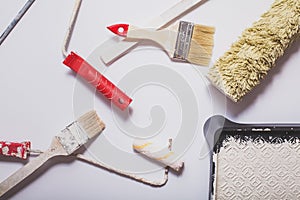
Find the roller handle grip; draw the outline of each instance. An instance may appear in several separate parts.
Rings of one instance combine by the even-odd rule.
[[[15,157],[23,159],[27,159],[28,154],[31,147],[31,142],[27,141],[19,143],[16,142],[0,141],[0,155],[11,157]]]
[[[87,62],[82,58],[72,51],[63,62],[65,65],[69,67],[93,86],[108,99],[112,101],[112,103],[122,110],[126,109],[129,105],[131,103],[132,99],[129,97],[122,91],[104,76],[94,68]]]

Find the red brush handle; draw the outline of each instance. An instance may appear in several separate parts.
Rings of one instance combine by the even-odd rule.
[[[2,155],[12,157],[17,157],[25,160],[27,157],[29,151],[31,147],[31,143],[28,141],[20,143],[12,142],[10,142],[0,141],[0,155]]]
[[[113,24],[115,25],[108,26],[107,29],[108,29],[115,34],[119,35],[120,36],[126,37],[128,32],[129,26],[128,24]]]
[[[129,97],[111,82],[82,58],[73,52],[72,51],[63,62],[65,65],[69,67],[92,85],[101,93],[107,98],[110,100],[118,107],[122,110],[126,109],[131,102],[133,100]]]

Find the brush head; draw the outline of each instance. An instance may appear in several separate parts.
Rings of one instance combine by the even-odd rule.
[[[204,66],[208,66],[211,60],[214,43],[214,38],[215,28],[210,26],[200,25],[195,24],[194,26],[189,52],[187,58],[188,62],[195,64]]]
[[[86,133],[89,139],[93,138],[94,137],[102,132],[105,127],[105,125],[102,121],[98,116],[96,112],[97,111],[91,111],[81,116],[77,121],[79,124],[83,129]]]
[[[187,61],[194,64],[205,66],[209,65],[211,59],[214,42],[214,38],[215,28],[210,26],[200,25],[194,24],[190,22],[181,21],[179,24],[178,29],[176,43],[174,48],[174,52],[173,59],[181,61]]]
[[[64,150],[66,152],[66,156],[71,154],[85,144],[92,138],[101,133],[105,127],[104,123],[100,120],[95,111],[91,111],[83,115],[64,129],[56,136],[56,138],[61,145],[62,145]]]

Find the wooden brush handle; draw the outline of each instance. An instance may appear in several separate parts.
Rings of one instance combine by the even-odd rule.
[[[28,163],[20,169],[6,179],[1,183],[0,184],[0,197],[1,197],[7,192],[18,184],[23,180],[30,175],[36,170],[43,165],[46,161],[55,156],[62,155],[66,155],[66,153],[62,146],[60,144],[55,138],[52,143],[51,148],[46,151],[36,158]]]

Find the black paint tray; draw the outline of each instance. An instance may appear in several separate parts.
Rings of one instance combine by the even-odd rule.
[[[300,124],[241,124],[233,122],[222,116],[213,116],[207,120],[204,126],[204,134],[210,149],[211,163],[210,190],[209,199],[273,199],[300,199]]]

